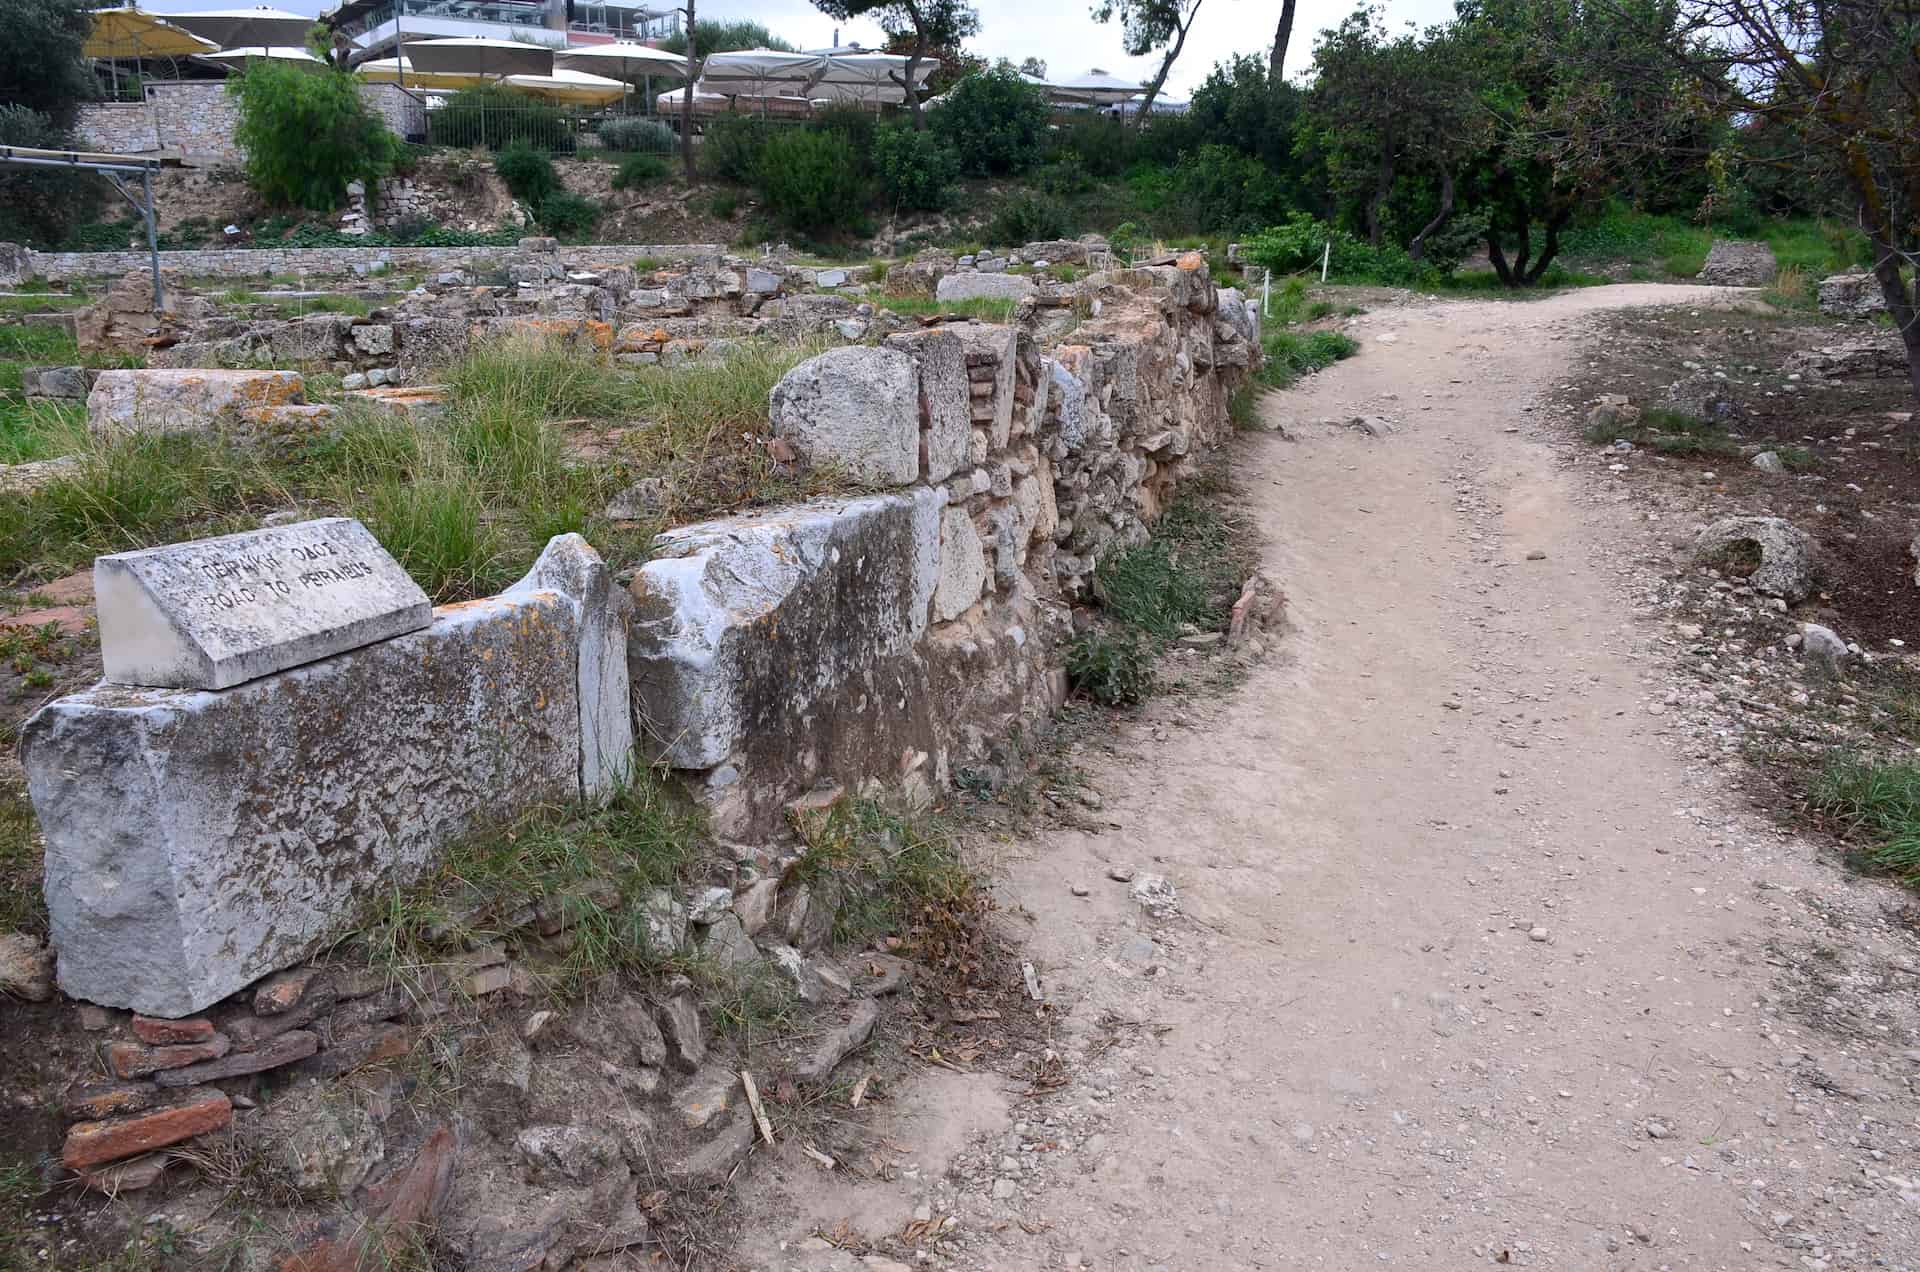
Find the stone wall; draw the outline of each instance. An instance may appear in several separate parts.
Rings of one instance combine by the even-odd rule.
[[[1062,648],[1072,632],[1071,605],[1088,592],[1094,567],[1113,548],[1143,538],[1176,486],[1229,431],[1227,400],[1258,358],[1258,314],[1233,291],[1216,289],[1198,255],[1171,266],[1094,277],[1076,300],[1099,314],[1072,331],[1072,343],[1047,352],[1022,329],[969,322],[889,337],[882,345],[835,349],[797,366],[772,393],[772,431],[800,463],[835,466],[865,484],[898,492],[812,503],[665,532],[630,586],[636,606],[629,649],[637,728],[651,740],[649,754],[682,771],[708,804],[720,833],[750,837],[775,827],[787,802],[817,785],[880,785],[928,796],[964,768],[1012,768],[1022,735],[1041,726],[1066,693]]]
[[[364,273],[374,269],[433,270],[480,266],[503,266],[523,250],[515,246],[482,247],[378,247],[210,249],[160,252],[162,268],[187,276],[234,278],[285,275],[300,277],[330,277]],[[147,251],[85,252],[26,251],[27,274],[55,281],[122,276],[130,271],[150,268]],[[591,250],[596,257],[671,260],[718,256],[726,249],[714,244],[596,244]]]
[[[116,154],[136,154],[159,150],[155,121],[150,104],[142,101],[89,103],[80,107],[75,127],[77,143],[93,150]]]

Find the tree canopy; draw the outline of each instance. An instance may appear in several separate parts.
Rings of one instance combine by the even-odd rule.
[[[95,81],[83,61],[81,51],[92,24],[87,9],[71,0],[0,0],[0,95],[0,105],[23,107],[37,112],[57,128],[70,127],[80,103],[97,96]]]

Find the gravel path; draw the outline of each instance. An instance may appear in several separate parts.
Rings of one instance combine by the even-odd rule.
[[[1246,439],[1238,467],[1293,622],[1278,651],[1224,702],[1164,702],[1082,755],[1112,828],[1014,845],[1002,889],[1062,1022],[1058,1051],[1067,1084],[1033,1099],[1020,1080],[929,1070],[895,1098],[865,1183],[820,1173],[789,1149],[756,1174],[742,1264],[762,1269],[893,1269],[808,1236],[839,1225],[874,1242],[955,1216],[928,1267],[1210,1269],[1531,1266],[1573,1269],[1920,1266],[1915,1043],[1862,1008],[1837,1021],[1808,1007],[1806,962],[1872,970],[1915,992],[1911,943],[1864,919],[1904,904],[1746,810],[1735,769],[1692,764],[1693,741],[1666,714],[1661,631],[1630,607],[1643,512],[1580,491],[1532,404],[1577,353],[1585,314],[1631,304],[1710,304],[1724,291],[1624,285],[1522,303],[1450,303],[1375,312],[1359,322],[1363,353],[1263,406],[1301,440]],[[1178,913],[1152,917],[1112,875],[1163,874],[1179,891]],[[1382,437],[1330,423],[1358,415],[1397,426]]]

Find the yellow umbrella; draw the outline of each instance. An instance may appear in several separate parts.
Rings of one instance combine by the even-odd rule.
[[[404,58],[385,58],[364,62],[355,67],[355,73],[370,82],[403,83],[410,88],[458,90],[490,82],[490,77],[476,74],[424,73],[415,70],[409,60]]]
[[[184,56],[217,52],[220,46],[135,7],[121,7],[96,10],[91,13],[92,27],[81,53],[87,58],[105,59]]]

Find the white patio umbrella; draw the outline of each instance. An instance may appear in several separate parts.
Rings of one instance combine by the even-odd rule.
[[[549,46],[478,37],[455,37],[405,43],[402,53],[413,67],[427,74],[461,74],[503,77],[514,75],[550,76],[554,70],[555,50]]]
[[[610,44],[569,48],[555,51],[554,64],[557,68],[628,78],[638,75],[661,74],[685,74],[685,56],[631,42],[617,42]]]
[[[323,71],[328,69],[328,64],[303,47],[285,46],[266,46],[257,48],[240,48],[199,55],[198,60],[224,65],[232,69],[244,69],[247,63],[257,60],[276,61],[292,64],[303,70]]]
[[[824,55],[791,53],[767,49],[714,53],[705,60],[700,79],[703,89],[733,96],[798,96],[815,76],[824,70],[827,59]]]
[[[909,59],[904,56],[862,52],[830,55],[805,92],[816,101],[900,104],[908,100],[904,82]],[[913,88],[917,91],[924,88],[927,79],[940,65],[936,59],[923,58],[915,71]]]
[[[508,75],[502,81],[508,86],[551,101],[589,105],[603,105],[620,99],[631,90],[631,86],[622,81],[574,70],[557,69],[550,75]]]
[[[248,8],[214,9],[165,14],[166,21],[214,42],[223,50],[235,50],[248,47],[260,48],[304,45],[307,33],[316,23],[314,18],[267,6]]]
[[[1122,79],[1096,67],[1077,75],[1062,77],[1048,77],[1044,84],[1052,96],[1062,100],[1086,102],[1096,104],[1110,104],[1125,101],[1144,92],[1144,86],[1139,83]]]

